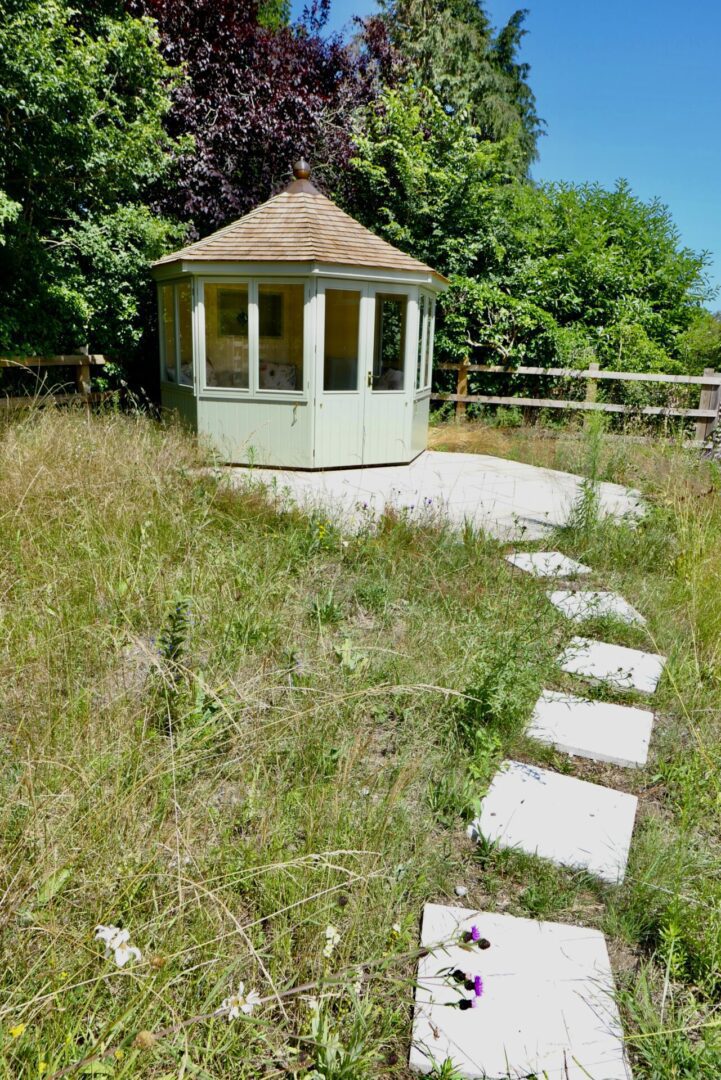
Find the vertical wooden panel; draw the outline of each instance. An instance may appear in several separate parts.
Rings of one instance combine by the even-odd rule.
[[[464,396],[468,394],[468,365],[469,361],[467,356],[459,366],[457,374],[457,384],[456,393]],[[466,402],[457,400],[456,405],[455,418],[458,423],[465,418],[466,412]]]
[[[702,385],[700,394],[699,409],[716,409],[716,419],[701,419],[696,423],[695,432],[696,441],[703,443],[708,438],[718,422],[719,400],[719,393],[721,388],[713,385]],[[705,368],[703,374],[711,377],[716,371],[712,368]]]

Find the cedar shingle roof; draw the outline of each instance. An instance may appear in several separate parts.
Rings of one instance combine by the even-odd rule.
[[[428,273],[445,282],[443,275],[396,248],[371,232],[343,211],[321,193],[306,179],[296,179],[283,192],[264,203],[237,221],[205,238],[160,259],[154,265],[165,265],[176,261],[249,262],[309,262]]]

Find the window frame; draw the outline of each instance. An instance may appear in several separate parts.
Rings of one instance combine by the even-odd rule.
[[[417,354],[413,348],[414,339],[411,334],[413,306],[418,307],[417,292],[411,285],[372,281],[370,285],[369,298],[372,302],[369,313],[369,354],[367,359],[368,369],[366,380],[370,377],[367,388],[372,395],[390,395],[394,397],[412,394],[415,386]],[[403,365],[403,387],[399,389],[374,388],[371,381],[374,377],[377,308],[379,296],[401,296],[405,298],[405,315]]]
[[[198,340],[198,397],[215,400],[228,398],[259,401],[281,401],[306,402],[309,398],[311,360],[310,353],[310,326],[313,313],[311,307],[313,296],[311,285],[307,278],[287,276],[226,274],[198,276],[197,310]],[[303,376],[301,389],[295,390],[264,388],[259,387],[260,365],[259,301],[259,287],[261,285],[298,285],[303,287]],[[234,387],[208,386],[206,379],[206,315],[205,290],[208,285],[224,286],[245,285],[248,291],[248,388]]]
[[[196,357],[194,327],[195,305],[195,292],[192,278],[187,277],[165,279],[158,282],[157,301],[159,337],[160,375],[161,385],[192,394],[195,394]],[[191,335],[191,382],[185,383],[180,381],[181,358],[180,323],[180,304],[179,297],[180,287],[185,284],[190,286],[191,319],[190,323]],[[165,289],[171,289],[173,300],[173,323],[175,352],[174,363],[172,367],[175,376],[173,380],[167,379],[167,344],[165,331],[164,302]]]
[[[318,283],[320,287],[318,294],[322,301],[318,306],[316,339],[319,347],[322,342],[323,349],[318,348],[318,364],[315,377],[319,380],[318,393],[324,396],[358,395],[363,391],[367,379],[366,364],[363,353],[365,305],[368,301],[367,282],[341,279],[325,279]],[[357,293],[359,298],[356,373],[356,385],[353,389],[333,390],[325,388],[325,359],[327,319],[327,295],[329,291],[348,292]]]

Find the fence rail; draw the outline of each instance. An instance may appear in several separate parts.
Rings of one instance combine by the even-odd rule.
[[[0,396],[0,410],[10,410],[38,406],[65,404],[80,401],[87,407],[104,399],[106,393],[91,392],[91,368],[104,366],[107,360],[103,355],[78,352],[70,354],[60,354],[49,356],[15,357],[0,357],[0,368],[24,369],[60,367],[74,367],[75,393],[55,393],[51,390],[43,388],[43,392],[32,395],[14,396]]]
[[[710,368],[705,369],[703,375],[693,376],[656,373],[621,372],[602,369],[593,364],[586,369],[527,367],[508,368],[501,366],[464,363],[452,364],[438,364],[438,370],[457,371],[456,393],[437,393],[431,396],[434,401],[456,403],[456,418],[462,418],[469,403],[516,406],[527,408],[546,408],[657,416],[677,417],[696,420],[696,439],[704,442],[718,424],[721,405],[721,374]],[[585,400],[568,400],[468,393],[468,374],[474,372],[529,376],[544,376],[588,380]],[[687,408],[628,405],[596,401],[598,381],[611,381],[700,386],[699,408]]]

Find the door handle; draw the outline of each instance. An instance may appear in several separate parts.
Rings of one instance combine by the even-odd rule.
[[[367,376],[367,387],[370,388],[372,387],[373,379],[373,373],[372,371],[368,371]]]

